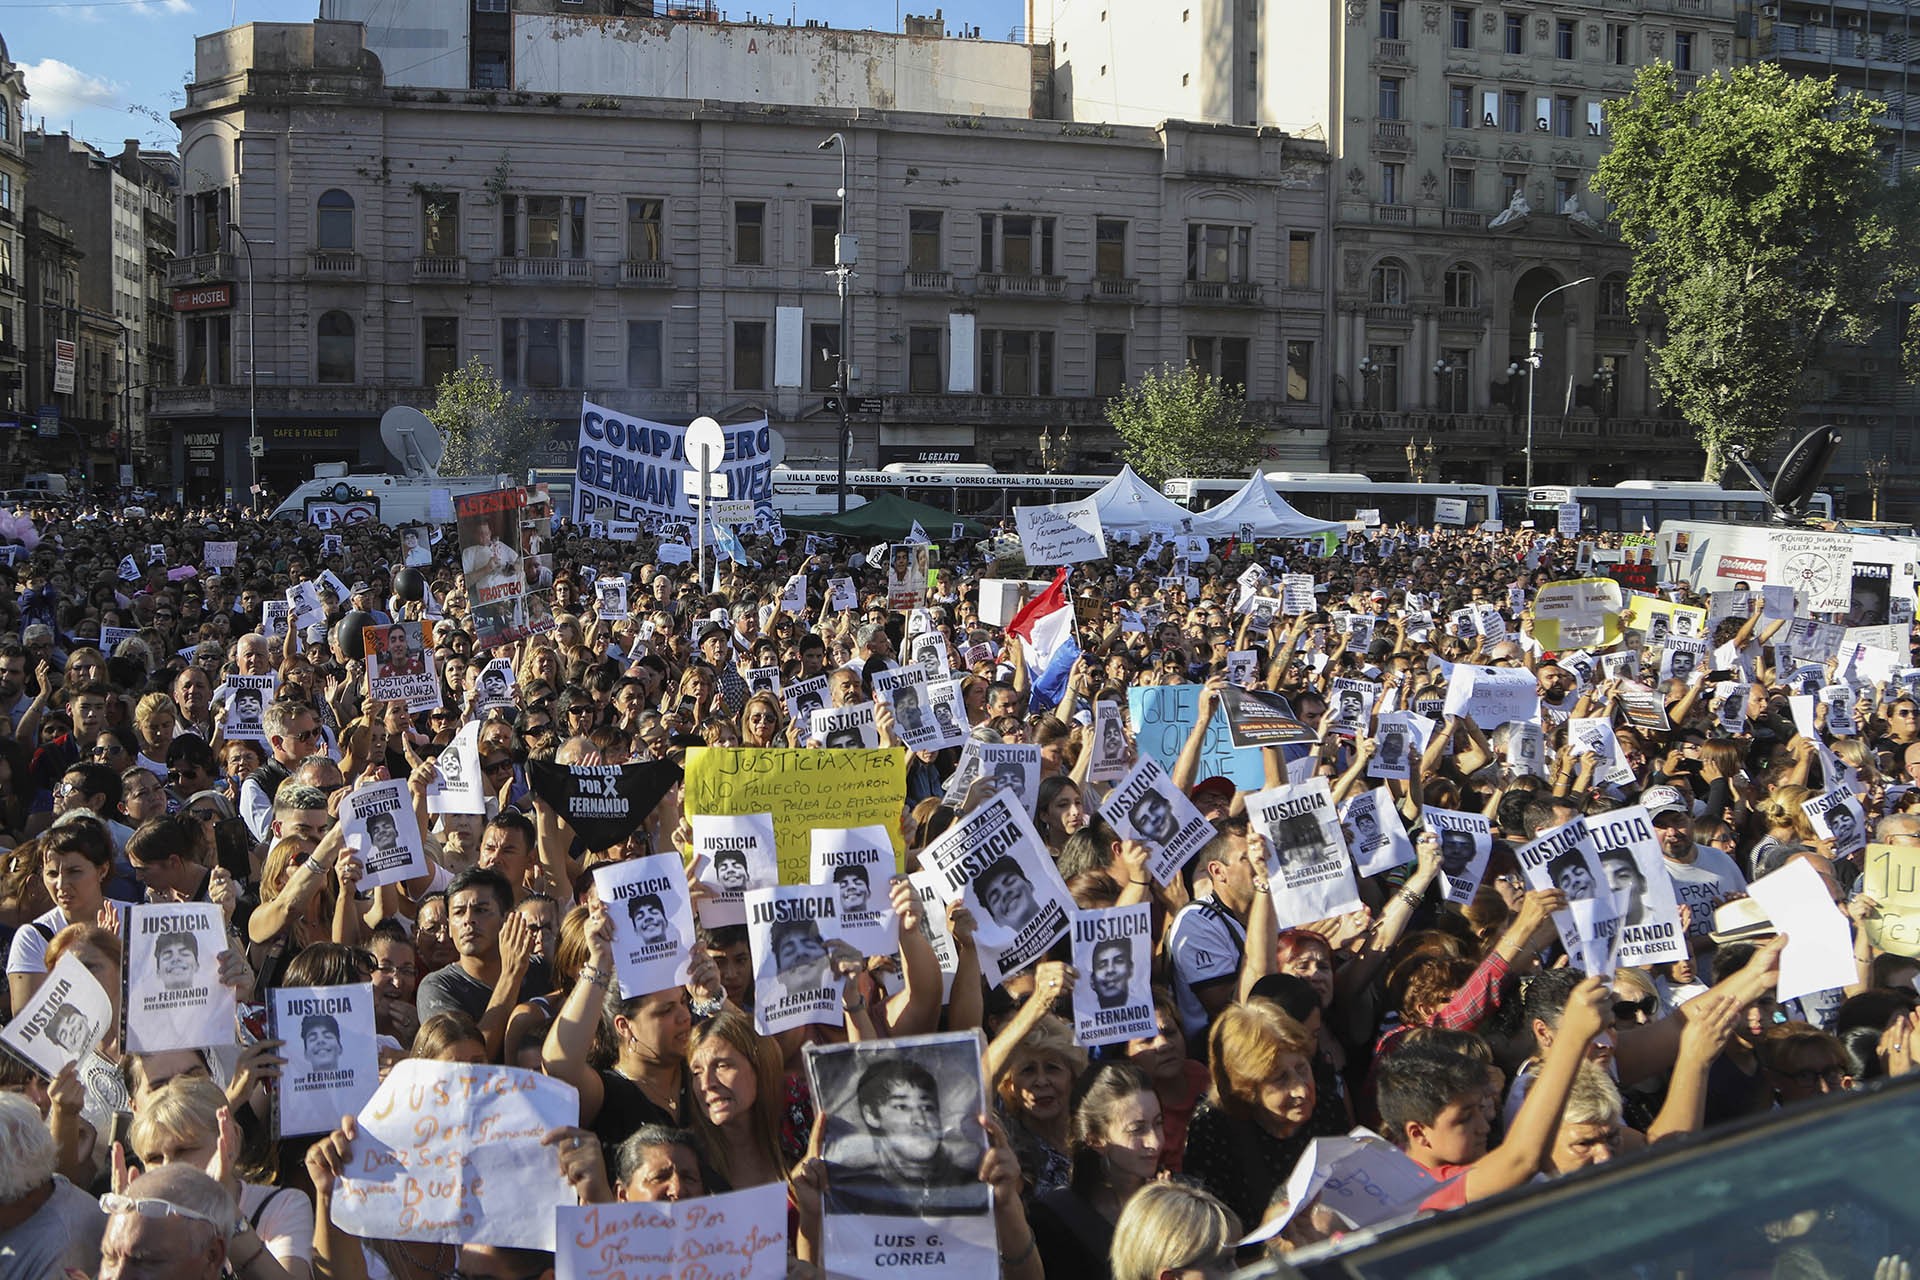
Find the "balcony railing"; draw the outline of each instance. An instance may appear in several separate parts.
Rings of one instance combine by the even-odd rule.
[[[1381,121],[1376,123],[1373,142],[1374,150],[1403,152],[1409,150],[1411,142],[1409,125],[1402,121]]]
[[[505,257],[494,259],[494,277],[504,282],[531,281],[543,283],[567,283],[590,284],[592,279],[592,262],[583,258],[532,257]]]
[[[1185,284],[1185,297],[1188,302],[1200,304],[1245,306],[1258,305],[1261,299],[1262,287],[1259,283],[1188,280]]]
[[[1022,424],[1095,424],[1104,420],[1106,400],[1096,397],[1062,397],[971,395],[907,395],[888,395],[883,398],[884,415],[888,420],[983,425]]]
[[[413,260],[413,278],[417,283],[448,282],[458,283],[465,282],[468,277],[468,263],[464,256],[424,255]]]
[[[952,277],[950,272],[938,270],[907,270],[905,277],[905,288],[907,292],[920,293],[948,293],[952,291]]]
[[[1382,39],[1375,42],[1375,62],[1379,64],[1406,66],[1412,66],[1408,42],[1401,40],[1390,40]]]
[[[210,281],[231,281],[236,279],[237,272],[235,255],[226,252],[214,251],[175,257],[166,264],[166,276],[168,285],[184,285]]]
[[[1096,301],[1113,302],[1136,302],[1139,292],[1138,281],[1133,279],[1096,277],[1092,283],[1091,298]]]
[[[1525,412],[1445,413],[1434,411],[1374,411],[1361,409],[1340,412],[1335,420],[1338,430],[1364,442],[1370,437],[1397,444],[1392,437],[1406,433],[1450,437],[1454,443],[1521,441],[1525,434]],[[1649,450],[1696,449],[1694,429],[1677,419],[1614,416],[1603,419],[1592,412],[1567,416],[1536,416],[1534,427],[1536,442],[1543,450],[1565,440],[1601,443],[1631,442]]]
[[[1409,304],[1369,303],[1366,309],[1366,315],[1369,322],[1387,324],[1409,324],[1411,320],[1411,308]]]
[[[663,260],[627,260],[622,263],[621,281],[624,285],[655,287],[666,287],[672,284],[671,264]]]
[[[1769,43],[1774,57],[1805,60],[1835,58],[1882,61],[1899,63],[1913,61],[1920,52],[1920,42],[1891,32],[1874,32],[1863,28],[1814,26],[1775,25]]]
[[[1057,298],[1065,295],[1066,277],[1029,274],[1009,274],[985,273],[976,276],[976,292],[986,295]]]
[[[1473,307],[1442,307],[1440,314],[1440,321],[1443,326],[1463,328],[1480,328],[1486,323],[1487,315],[1485,308]]]
[[[1373,209],[1373,220],[1376,224],[1410,226],[1413,222],[1413,210],[1410,206],[1395,204],[1374,204]]]
[[[340,276],[356,274],[360,267],[360,257],[356,252],[348,250],[317,250],[309,253],[309,269],[312,274]]]
[[[1483,230],[1486,224],[1486,215],[1474,210],[1448,208],[1444,212],[1444,227],[1450,230]]]

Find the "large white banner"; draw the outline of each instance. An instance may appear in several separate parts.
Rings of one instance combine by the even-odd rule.
[[[694,513],[682,477],[690,470],[685,454],[686,426],[665,424],[623,414],[583,400],[576,452],[574,519],[653,521],[692,521]],[[770,509],[772,496],[772,435],[766,418],[724,427],[727,454],[718,471],[727,476],[729,498],[754,502],[759,508]]]

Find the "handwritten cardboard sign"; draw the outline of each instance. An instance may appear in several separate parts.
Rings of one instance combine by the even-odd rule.
[[[783,1183],[772,1184],[681,1202],[645,1202],[561,1207],[557,1217],[556,1280],[625,1280],[642,1276],[664,1280],[714,1280],[722,1275],[737,1280],[777,1280],[787,1274],[786,1192]]]
[[[897,857],[905,847],[899,824],[906,793],[906,752],[900,749],[830,751],[784,748],[692,748],[686,756],[685,801],[688,814],[734,816],[772,812],[782,883],[799,884],[807,882],[813,827],[886,826]]]

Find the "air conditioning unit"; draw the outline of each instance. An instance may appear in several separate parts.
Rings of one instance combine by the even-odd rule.
[[[1863,16],[1858,14],[1850,14],[1846,16],[1845,26],[1851,29],[1860,29],[1864,24]]]
[[[1778,15],[1778,6],[1774,3],[1766,3],[1761,5],[1760,10],[1762,16],[1769,20],[1775,19]]]

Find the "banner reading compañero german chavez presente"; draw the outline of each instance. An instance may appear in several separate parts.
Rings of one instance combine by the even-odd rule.
[[[576,452],[575,520],[693,520],[693,511],[682,477],[689,468],[685,451],[686,425],[669,425],[626,414],[583,400]],[[772,435],[765,417],[750,422],[725,426],[726,454],[719,471],[728,477],[728,499],[753,501],[759,507],[770,508],[772,497]]]

